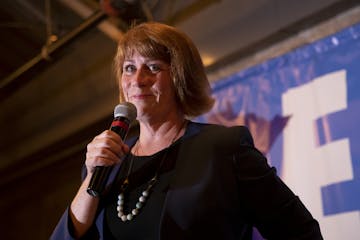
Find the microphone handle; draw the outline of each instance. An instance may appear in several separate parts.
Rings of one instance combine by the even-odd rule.
[[[104,189],[109,175],[112,169],[112,167],[96,166],[93,174],[90,181],[87,191],[91,196],[95,197],[99,197],[102,193]]]
[[[96,166],[87,189],[87,191],[91,196],[95,197],[99,197],[103,192],[105,188],[107,181],[108,178],[112,169],[112,166],[107,167],[101,166]],[[125,139],[130,124],[128,119],[124,117],[116,117],[112,122],[110,130],[115,132],[123,139]]]

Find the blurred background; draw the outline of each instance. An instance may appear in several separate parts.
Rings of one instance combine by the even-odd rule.
[[[112,120],[112,112],[118,101],[118,91],[112,68],[112,61],[116,48],[116,43],[132,22],[159,21],[178,27],[189,35],[199,48],[209,79],[213,83],[231,74],[285,53],[293,49],[338,31],[359,21],[359,1],[343,0],[190,0],[183,1],[165,0],[2,0],[0,4],[0,187],[1,193],[0,204],[2,239],[48,239],[59,218],[74,195],[80,183],[80,173],[86,145],[95,135],[108,128]]]

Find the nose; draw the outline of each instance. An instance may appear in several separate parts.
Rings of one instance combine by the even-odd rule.
[[[136,84],[138,86],[144,86],[150,83],[151,81],[151,77],[148,71],[145,67],[141,67],[139,68],[138,68],[133,76],[132,83],[132,84]]]

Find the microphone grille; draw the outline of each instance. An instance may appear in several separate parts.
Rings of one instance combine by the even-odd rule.
[[[137,110],[134,104],[133,104],[129,102],[126,102],[119,104],[115,107],[114,112],[114,117],[124,117],[128,119],[131,122],[135,120],[137,116]]]

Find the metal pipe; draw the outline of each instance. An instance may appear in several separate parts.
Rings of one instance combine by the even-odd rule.
[[[22,76],[31,69],[36,66],[43,62],[53,53],[68,44],[72,41],[83,32],[89,29],[100,22],[107,16],[102,10],[96,12],[89,17],[82,23],[76,28],[71,31],[65,35],[57,41],[47,46],[45,45],[40,53],[12,73],[0,82],[0,100],[10,95],[15,90],[13,89],[25,84],[29,80],[21,80],[21,76]]]

